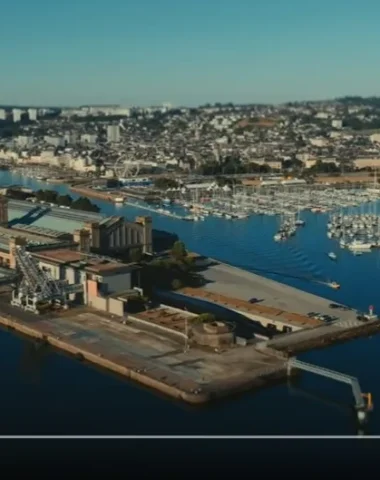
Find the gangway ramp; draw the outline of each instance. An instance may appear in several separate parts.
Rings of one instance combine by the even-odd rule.
[[[353,395],[355,400],[355,406],[358,412],[359,420],[360,419],[364,419],[366,412],[372,409],[372,399],[370,394],[363,394],[359,383],[358,378],[348,375],[322,367],[314,365],[298,360],[295,358],[288,359],[288,374],[290,374],[291,369],[294,368],[316,374],[351,386]],[[365,401],[366,397],[368,401]],[[362,415],[359,415],[360,411]]]

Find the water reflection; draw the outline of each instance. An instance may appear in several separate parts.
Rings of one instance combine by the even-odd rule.
[[[45,345],[35,342],[25,342],[22,353],[20,359],[19,370],[24,379],[30,383],[35,384],[41,384],[42,370],[43,364],[49,354],[49,347]]]
[[[321,394],[316,392],[309,391],[294,385],[294,382],[290,383],[289,381],[288,386],[289,395],[292,395],[305,398],[314,402],[317,402],[322,404],[339,410],[344,412],[350,419],[350,423],[352,424],[352,435],[363,436],[369,435],[369,424],[368,422],[364,424],[359,422],[357,417],[357,413],[353,405],[349,405],[345,403],[335,401],[327,396]]]

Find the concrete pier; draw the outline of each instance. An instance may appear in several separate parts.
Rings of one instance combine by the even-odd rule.
[[[247,301],[253,297],[259,300],[260,304],[276,308],[282,310],[302,314],[304,315],[312,311],[339,317],[345,320],[356,320],[356,314],[353,310],[344,311],[333,309],[328,305],[334,301],[329,299],[317,296],[304,291],[241,269],[214,260],[218,264],[208,267],[202,274],[206,280],[210,282],[204,288],[212,292]],[[326,289],[326,295],[330,291]]]
[[[146,328],[142,329],[141,324],[130,317],[125,324],[87,309],[68,311],[64,314],[48,318],[24,312],[20,315],[15,308],[0,304],[0,325],[13,329],[32,338],[40,339],[51,345],[77,357],[119,374],[126,378],[176,399],[193,404],[202,404],[237,393],[265,386],[286,377],[286,360],[281,354],[273,355],[264,350],[260,351],[253,346],[232,348],[219,353],[192,346],[185,352],[183,339],[167,337],[153,329]]]

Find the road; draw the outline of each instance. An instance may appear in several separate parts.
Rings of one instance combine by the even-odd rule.
[[[344,311],[330,308],[331,300],[317,296],[272,280],[266,278],[225,264],[220,263],[207,268],[202,274],[206,280],[211,282],[206,284],[204,288],[213,292],[247,301],[253,297],[259,299],[261,304],[287,311],[304,315],[310,312],[314,312],[336,316],[343,320],[356,321],[356,312],[352,310]]]

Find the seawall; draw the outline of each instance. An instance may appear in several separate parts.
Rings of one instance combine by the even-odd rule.
[[[203,385],[195,383],[188,380],[186,376],[182,377],[182,389],[170,384],[171,378],[167,371],[158,372],[155,368],[155,378],[150,374],[148,365],[140,357],[131,355],[124,359],[123,365],[108,357],[107,352],[103,354],[92,352],[87,349],[76,346],[35,326],[27,325],[22,320],[9,316],[0,316],[0,325],[32,338],[40,340],[75,357],[79,360],[84,360],[120,375],[141,385],[152,389],[169,397],[194,405],[200,405],[258,388],[263,388],[285,379],[287,374],[286,364],[280,352],[276,354],[277,361],[264,370],[243,374],[236,377],[223,379]],[[268,348],[268,354],[272,353]]]
[[[24,324],[24,323],[13,318],[9,318],[0,316],[0,325],[16,331],[33,338],[41,340],[52,346],[77,357],[114,372],[148,387],[163,393],[173,398],[181,400],[193,404],[202,404],[210,401],[210,395],[202,392],[196,393],[181,390],[165,383],[152,378],[145,374],[143,361],[140,366],[137,358],[131,359],[131,365],[130,367],[119,364],[107,358],[103,355],[96,354],[63,341],[58,338]]]

